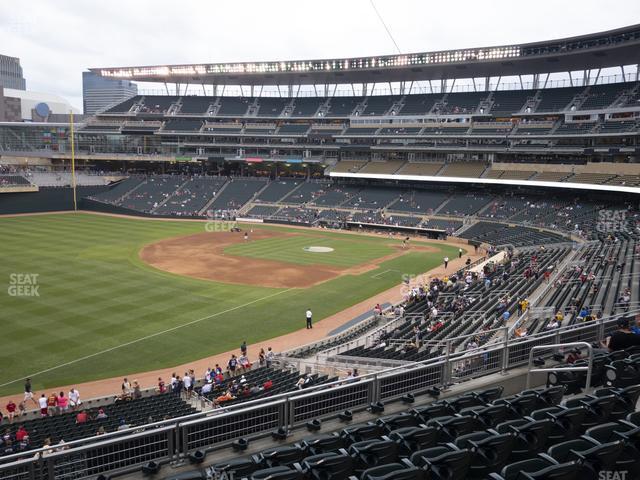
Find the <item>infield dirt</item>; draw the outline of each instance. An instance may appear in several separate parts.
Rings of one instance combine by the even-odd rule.
[[[359,275],[375,269],[383,262],[405,254],[409,251],[437,252],[434,247],[423,245],[412,245],[411,250],[404,250],[395,244],[390,245],[395,251],[390,254],[362,264],[347,268],[322,264],[305,265],[224,254],[225,247],[244,242],[243,233],[235,232],[212,232],[166,239],[146,246],[140,251],[140,258],[146,263],[161,270],[176,274],[225,283],[277,288],[307,288],[346,274]],[[251,241],[278,237],[295,236],[299,234],[258,229],[251,234]]]

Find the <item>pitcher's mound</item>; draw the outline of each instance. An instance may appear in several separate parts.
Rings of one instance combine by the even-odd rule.
[[[332,252],[335,250],[334,249],[330,247],[318,246],[309,246],[303,248],[304,251],[314,253],[327,253]]]

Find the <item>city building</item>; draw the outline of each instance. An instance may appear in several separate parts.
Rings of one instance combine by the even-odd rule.
[[[127,99],[137,94],[137,85],[129,80],[118,80],[102,77],[92,72],[83,72],[83,104],[84,114],[92,115],[102,111],[109,107]]]
[[[23,76],[23,72],[19,58],[4,55],[0,55],[0,87],[22,90],[26,90],[26,81]]]

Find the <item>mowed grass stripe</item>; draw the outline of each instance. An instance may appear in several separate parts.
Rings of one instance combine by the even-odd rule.
[[[81,214],[0,218],[0,243],[3,253],[0,265],[0,310],[3,314],[0,384],[43,370],[223,311],[245,304],[281,290],[230,285],[188,278],[157,271],[140,260],[138,253],[144,245],[166,238],[204,232],[204,223],[152,221]],[[362,276],[346,276],[311,288],[288,292],[167,334],[158,336],[36,377],[34,383],[36,389],[168,367],[235,348],[244,340],[250,343],[287,333],[304,325],[303,311],[309,306],[318,320],[350,306],[398,283],[399,279],[390,274],[372,280],[374,271]],[[381,249],[388,249],[389,239],[310,231],[310,236],[299,234],[302,230],[268,226],[252,226],[293,233],[308,246],[325,240],[353,246],[345,255],[366,258],[380,256]],[[445,254],[454,259],[455,249],[447,247],[436,254],[420,255],[411,261],[397,263],[402,257],[384,263],[385,267],[416,273],[437,265]],[[7,291],[12,273],[39,273],[40,297],[11,298]],[[0,394],[20,392],[19,382],[0,389]],[[277,246],[275,256],[289,248],[286,244]],[[311,255],[315,264],[320,255]],[[305,255],[300,246],[301,262]]]
[[[332,238],[312,237],[305,235],[256,240],[238,244],[228,247],[224,250],[225,254],[258,258],[304,265],[319,264],[348,267],[371,261],[394,252],[392,248],[385,245],[366,245],[366,248],[362,245],[352,241],[344,241]],[[306,252],[304,248],[310,246],[323,246],[333,248],[334,252],[322,253]]]

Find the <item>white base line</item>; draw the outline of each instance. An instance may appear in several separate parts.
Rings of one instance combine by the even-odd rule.
[[[114,351],[120,348],[128,346],[158,336],[213,318],[253,304],[288,292],[295,288],[288,288],[288,289],[280,291],[234,307],[198,319],[158,332],[118,345],[68,362],[56,366],[34,373],[25,375],[20,378],[4,383],[0,384],[0,388],[18,382],[26,378],[33,378],[39,375],[86,360],[90,358]]]
[[[394,272],[401,273],[397,270],[392,269],[388,269],[384,271],[371,276],[371,278],[376,278],[376,279],[385,274],[389,272]]]

